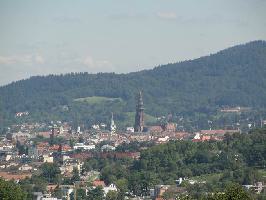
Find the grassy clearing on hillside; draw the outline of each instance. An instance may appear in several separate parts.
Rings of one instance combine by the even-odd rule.
[[[117,101],[121,102],[124,101],[120,98],[111,98],[107,97],[95,96],[91,96],[93,97],[78,98],[73,100],[76,102],[81,102],[91,104],[100,104],[104,103],[108,101]]]

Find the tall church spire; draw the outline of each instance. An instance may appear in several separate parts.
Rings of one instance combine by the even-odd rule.
[[[138,96],[138,101],[136,106],[135,123],[134,128],[134,132],[142,132],[144,127],[144,106],[142,97],[142,93],[140,90]]]
[[[113,111],[111,114],[111,119],[110,128],[111,134],[115,133],[116,131],[116,126],[114,122],[113,115]]]

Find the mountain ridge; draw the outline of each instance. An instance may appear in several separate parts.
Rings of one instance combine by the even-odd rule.
[[[58,76],[65,75],[78,74],[83,73],[91,75],[106,74],[124,75],[137,73],[146,71],[150,71],[159,68],[164,67],[168,65],[173,65],[182,63],[187,62],[193,61],[214,55],[221,53],[228,50],[233,49],[247,45],[254,44],[266,44],[266,40],[256,40],[252,41],[242,44],[235,45],[222,50],[218,51],[215,53],[211,53],[197,58],[184,60],[175,62],[170,62],[166,64],[161,64],[150,69],[143,69],[138,71],[134,71],[125,73],[109,72],[100,72],[96,73],[82,72],[72,72],[61,74],[57,74],[39,75],[35,75],[28,78],[24,78],[19,80],[13,81],[4,85],[0,86],[0,88],[5,87],[10,85],[15,84],[19,82],[28,80],[34,78],[44,78],[50,76]]]
[[[27,110],[33,113],[32,117],[38,116],[37,112],[42,113],[47,117],[37,117],[39,120],[46,119],[52,116],[52,118],[60,119],[63,115],[57,106],[67,105],[70,109],[69,113],[63,114],[70,116],[62,118],[70,119],[80,111],[80,107],[88,109],[87,112],[82,112],[78,118],[82,121],[88,121],[87,115],[96,113],[96,118],[102,118],[98,116],[106,115],[117,110],[119,119],[123,120],[123,112],[134,111],[135,105],[135,95],[139,89],[144,91],[144,103],[146,103],[146,112],[155,116],[171,113],[186,113],[201,112],[205,113],[212,112],[222,106],[235,106],[266,107],[266,41],[259,40],[217,51],[217,53],[191,60],[161,65],[149,70],[143,70],[136,72],[118,74],[114,73],[99,73],[95,74],[83,73],[71,73],[62,75],[35,76],[28,79],[15,82],[5,86],[0,87],[0,103],[3,117],[11,120],[14,113]],[[73,99],[88,97],[90,96],[99,96],[115,98],[120,98],[125,101],[125,105],[113,104],[115,105],[105,105],[102,109],[89,107],[88,105],[77,105],[73,103]]]

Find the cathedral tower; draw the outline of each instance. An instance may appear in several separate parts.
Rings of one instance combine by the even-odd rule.
[[[144,109],[142,95],[141,91],[139,91],[138,100],[136,107],[135,122],[134,128],[134,132],[143,132],[144,124]]]
[[[114,134],[116,131],[116,126],[113,118],[113,114],[112,112],[111,119],[110,128],[111,134]]]

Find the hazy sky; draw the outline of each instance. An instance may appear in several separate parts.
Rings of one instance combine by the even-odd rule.
[[[100,72],[128,72],[151,68],[158,65],[195,58],[212,53],[227,47],[260,39],[266,40],[266,0],[0,0],[0,85],[6,84],[12,81],[36,75],[86,71],[91,73]]]

